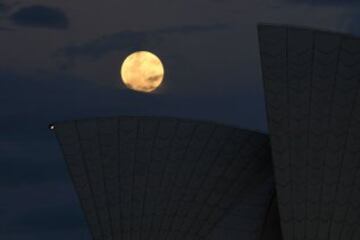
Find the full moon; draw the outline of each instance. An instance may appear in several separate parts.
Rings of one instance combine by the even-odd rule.
[[[129,55],[124,61],[121,67],[121,71],[120,72],[122,80],[127,87],[131,89],[136,91],[147,92],[151,92],[160,86],[163,80],[164,74],[164,70],[163,65],[160,59],[154,54],[150,52],[146,51],[138,51]]]

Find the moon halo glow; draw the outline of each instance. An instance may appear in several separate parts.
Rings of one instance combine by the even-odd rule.
[[[128,88],[136,91],[145,92],[151,92],[158,88],[162,82],[164,77],[164,68],[162,63],[160,59],[154,54],[150,52],[146,51],[138,51],[131,54],[126,58],[122,64],[120,72],[121,77],[123,82]]]

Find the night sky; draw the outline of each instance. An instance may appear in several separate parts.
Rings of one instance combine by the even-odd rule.
[[[296,25],[360,35],[360,2],[356,0],[197,0],[190,1],[178,0],[120,0],[94,1],[0,0],[0,208],[0,240],[91,239],[58,144],[53,133],[48,130],[48,124],[56,121],[118,115],[143,115],[172,116],[195,119],[208,120],[263,132],[267,131],[257,38],[257,23],[274,23]],[[136,50],[146,50],[156,53],[163,61],[165,68],[165,81],[153,94],[143,94],[126,89],[119,79],[119,67],[127,55]]]

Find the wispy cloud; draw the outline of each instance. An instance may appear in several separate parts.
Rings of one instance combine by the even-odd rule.
[[[7,27],[0,27],[0,31],[15,31],[15,29]]]
[[[9,16],[9,20],[16,25],[20,26],[29,27],[47,28],[52,29],[68,29],[69,23],[65,13],[61,9],[55,8],[39,5],[34,5],[32,6],[24,7],[20,9],[14,13]]]
[[[359,2],[358,0],[282,0],[283,2],[296,3],[302,3],[314,5],[347,5],[356,3],[360,3]]]
[[[349,31],[355,35],[360,37],[360,14],[358,14],[354,16],[349,24]]]
[[[0,16],[8,11],[14,6],[18,3],[11,3],[13,4],[5,3],[1,0],[0,1]]]
[[[4,3],[0,2],[0,14],[4,12],[6,8],[6,5]]]
[[[230,29],[230,26],[226,24],[216,24],[214,25],[189,25],[170,27],[155,30],[145,31],[134,31],[128,30],[114,33],[109,35],[105,35],[93,40],[83,43],[67,46],[58,50],[55,55],[60,56],[72,57],[81,56],[94,58],[98,58],[112,51],[121,50],[131,51],[141,49],[150,44],[153,43],[159,44],[165,36],[172,34],[176,34],[180,33],[184,35],[198,33],[222,30]]]

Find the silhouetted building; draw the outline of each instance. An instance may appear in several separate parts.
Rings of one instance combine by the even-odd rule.
[[[349,35],[284,26],[260,25],[258,30],[269,127],[278,199],[284,240],[306,239],[315,240],[360,240],[360,74],[360,40]]]
[[[114,117],[56,123],[51,127],[55,132],[60,144],[94,240],[140,239],[153,240],[185,240],[202,239],[223,240],[240,239],[244,240],[279,239],[280,231],[275,232],[266,225],[278,223],[276,205],[273,199],[273,192],[272,170],[268,138],[262,134],[206,122],[184,120],[169,118],[143,117]]]

